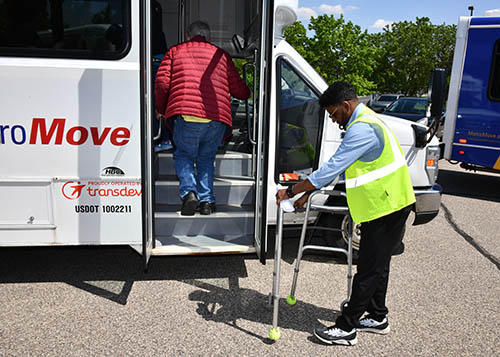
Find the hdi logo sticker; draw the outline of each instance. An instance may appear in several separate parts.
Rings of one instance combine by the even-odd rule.
[[[101,173],[101,176],[124,176],[125,174],[123,170],[117,167],[113,166],[109,166],[109,167],[104,168]]]

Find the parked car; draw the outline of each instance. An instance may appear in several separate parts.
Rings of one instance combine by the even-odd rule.
[[[426,117],[426,114],[428,102],[428,98],[414,97],[404,97],[400,98],[391,104],[383,113],[383,114],[397,117],[410,120],[415,122],[420,120]]]
[[[376,112],[382,113],[388,106],[398,99],[402,97],[402,95],[400,94],[382,94],[376,99],[370,103],[369,102],[369,107]]]

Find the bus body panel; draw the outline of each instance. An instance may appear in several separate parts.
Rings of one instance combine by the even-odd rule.
[[[133,30],[130,50],[123,59],[113,61],[95,60],[0,57],[0,96],[1,100],[0,133],[0,198],[2,202],[14,202],[0,208],[0,245],[90,244],[136,244],[141,242],[141,195],[140,104],[138,33]],[[132,28],[138,28],[138,4],[132,3]]]

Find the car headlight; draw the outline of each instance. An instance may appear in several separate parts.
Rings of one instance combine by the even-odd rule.
[[[438,162],[440,155],[440,147],[438,146],[427,146],[426,153],[426,170],[429,180],[432,186],[434,184],[437,178],[438,174]]]

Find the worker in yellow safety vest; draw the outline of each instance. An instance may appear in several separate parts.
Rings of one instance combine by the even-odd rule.
[[[390,329],[387,317],[388,311],[385,301],[387,290],[391,257],[393,252],[400,246],[404,233],[405,224],[415,199],[407,164],[400,146],[394,134],[374,112],[359,102],[355,92],[351,85],[345,82],[335,82],[329,86],[319,99],[320,106],[326,109],[330,118],[346,131],[343,141],[336,152],[325,164],[302,181],[285,189],[281,189],[276,193],[277,204],[300,193],[305,192],[293,205],[297,208],[302,207],[307,201],[309,194],[313,191],[329,184],[340,174],[345,173],[345,182],[348,206],[353,221],[361,224],[361,236],[356,274],[354,278],[350,300],[333,326],[314,329],[315,336],[322,341],[329,344],[353,345],[357,343],[357,331],[366,331],[381,334],[388,334]]]

